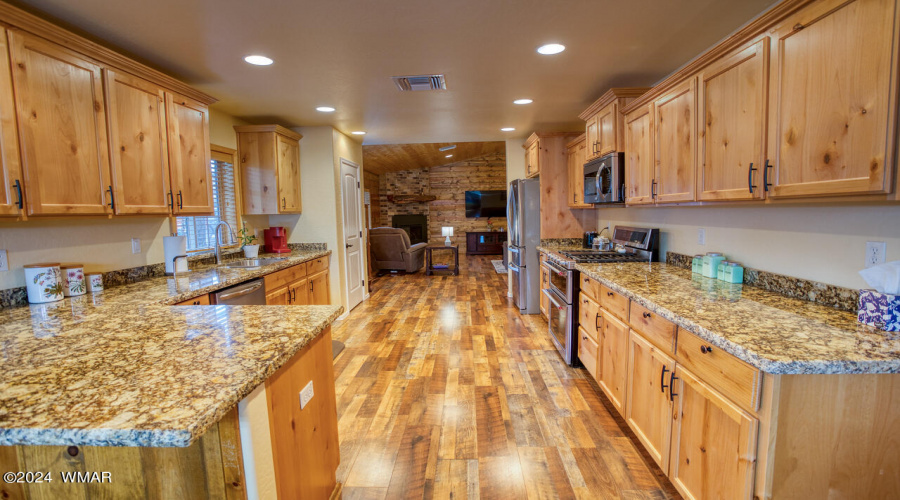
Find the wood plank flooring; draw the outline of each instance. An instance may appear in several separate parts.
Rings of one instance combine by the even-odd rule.
[[[639,448],[633,435],[583,368],[573,369],[564,364],[549,339],[546,324],[538,315],[521,316],[507,297],[506,275],[497,274],[489,261],[495,256],[460,256],[460,276],[391,275],[376,279],[371,296],[334,327],[333,336],[347,345],[335,362],[341,460],[336,479],[344,484],[343,499],[453,498],[512,499],[661,499],[680,498],[665,476]]]

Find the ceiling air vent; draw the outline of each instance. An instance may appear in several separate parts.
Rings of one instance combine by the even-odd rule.
[[[446,90],[446,83],[444,75],[419,75],[415,76],[396,76],[391,78],[397,86],[400,91],[419,91],[442,90]]]

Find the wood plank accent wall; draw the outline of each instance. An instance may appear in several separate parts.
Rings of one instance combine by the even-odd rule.
[[[380,176],[379,199],[381,215],[380,220],[383,225],[390,226],[393,214],[425,214],[428,218],[429,243],[439,244],[445,240],[440,231],[442,226],[454,226],[453,244],[465,245],[466,231],[487,231],[487,219],[465,218],[465,190],[506,190],[506,155],[497,153],[455,163],[429,168],[385,173]],[[426,203],[415,203],[400,205],[388,201],[387,195],[422,194],[437,196],[436,200]],[[506,218],[491,218],[494,229],[506,228]]]
[[[382,221],[381,214],[381,204],[380,195],[381,189],[380,184],[381,180],[381,176],[375,173],[364,170],[363,174],[364,190],[370,194],[370,199],[371,225],[369,225],[368,217],[365,223],[367,227],[381,227],[386,224]]]

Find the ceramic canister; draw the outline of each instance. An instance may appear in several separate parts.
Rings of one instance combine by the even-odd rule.
[[[24,266],[28,302],[37,304],[57,301],[64,299],[64,286],[59,263],[38,263]]]
[[[67,264],[61,266],[61,270],[63,282],[63,289],[64,295],[68,297],[85,295],[87,288],[82,264]]]
[[[94,293],[103,291],[103,283],[102,274],[96,273],[98,274],[91,274],[87,275],[88,288],[90,292]]]

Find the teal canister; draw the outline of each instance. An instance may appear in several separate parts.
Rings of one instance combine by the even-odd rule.
[[[703,257],[702,253],[694,256],[693,255],[691,269],[693,273],[702,274]]]
[[[726,281],[726,269],[729,265],[729,261],[724,260],[718,263],[716,276],[718,280]]]
[[[724,269],[724,274],[719,279],[726,282],[734,284],[741,284],[743,281],[743,267],[739,263],[735,262],[728,262]]]
[[[702,276],[709,278],[717,278],[718,274],[718,265],[725,259],[722,253],[710,252],[703,257],[702,263]]]

